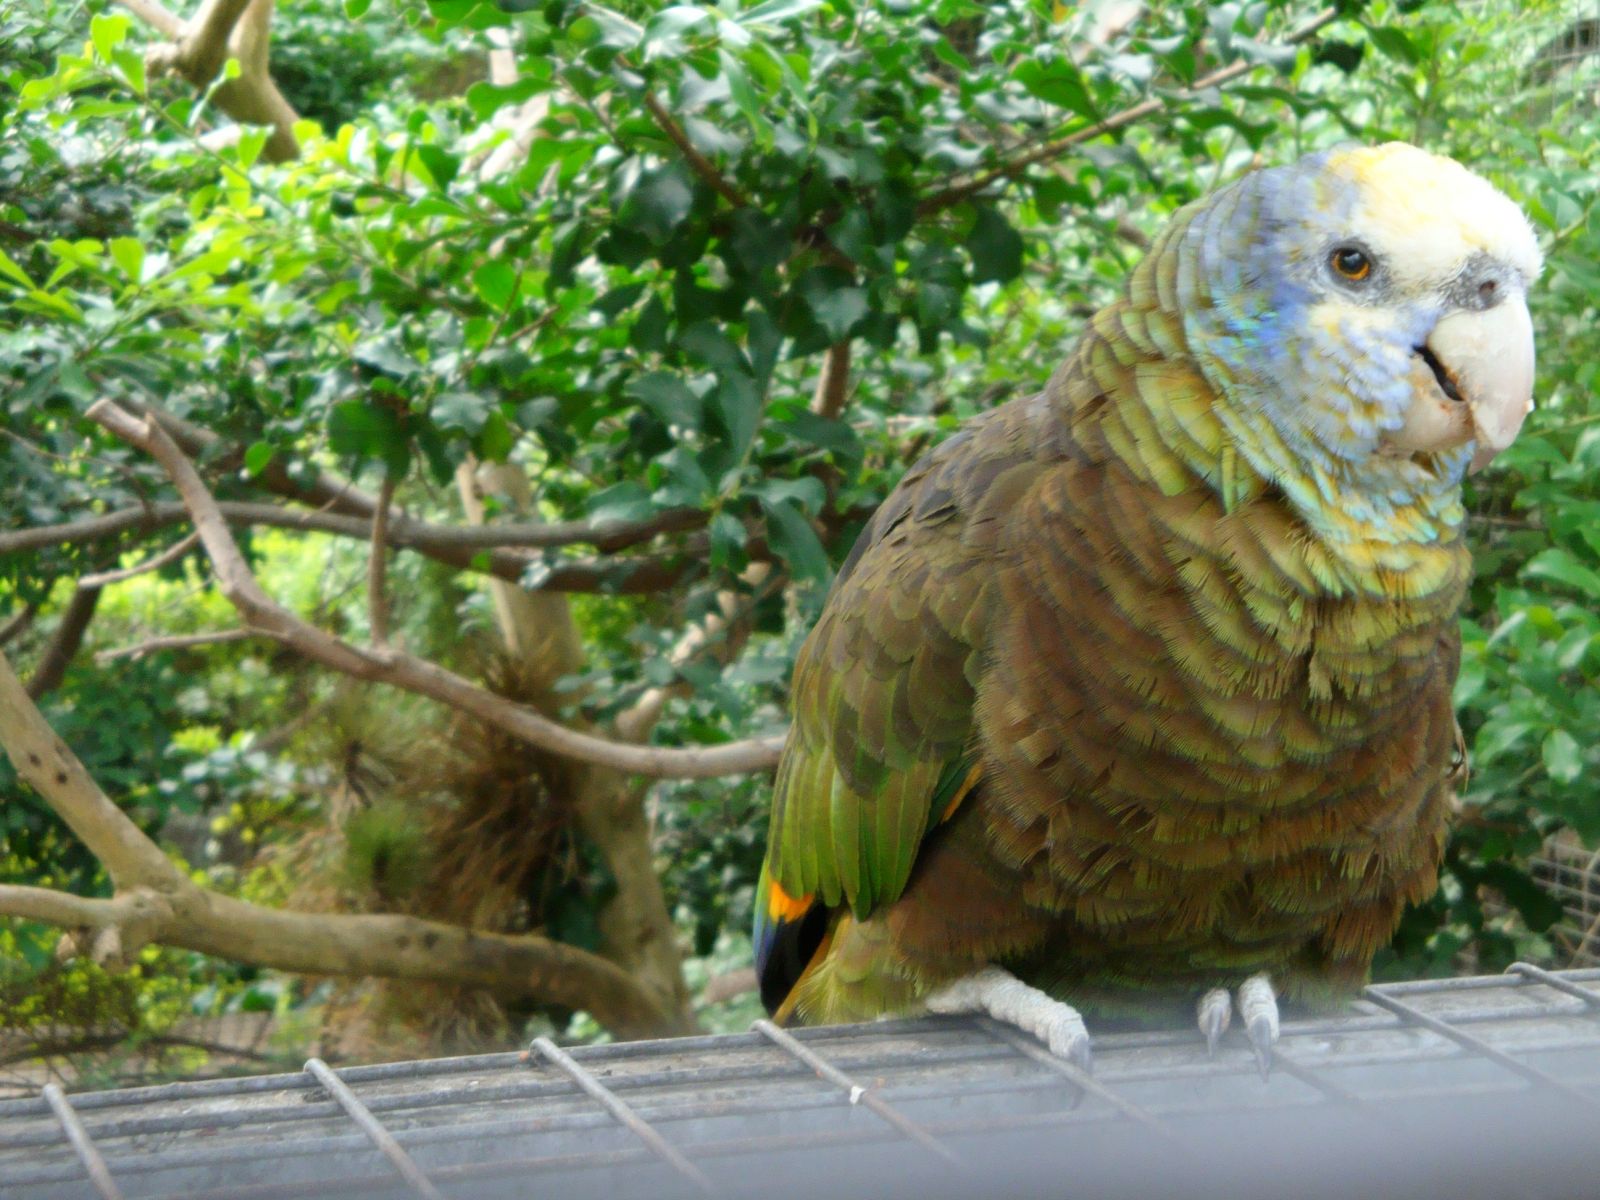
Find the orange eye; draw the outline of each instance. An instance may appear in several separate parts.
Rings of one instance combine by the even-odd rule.
[[[1329,264],[1340,276],[1357,283],[1368,278],[1372,270],[1372,262],[1365,252],[1356,247],[1344,246],[1335,249],[1330,255]]]

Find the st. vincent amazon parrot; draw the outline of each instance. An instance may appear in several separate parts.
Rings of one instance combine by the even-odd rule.
[[[1265,1071],[1278,1029],[1277,995],[1322,1000],[1360,987],[1404,909],[1434,892],[1462,753],[1450,701],[1459,658],[1458,612],[1470,573],[1460,481],[1512,441],[1531,406],[1535,348],[1525,296],[1542,266],[1531,226],[1509,198],[1455,162],[1400,143],[1315,153],[1287,166],[1258,170],[1179,212],[1042,391],[980,415],[914,465],[862,532],[796,662],[792,723],[775,782],[768,848],[756,895],[755,939],[763,1001],[779,1020],[809,1024],[924,1012],[985,1012],[1031,1031],[1059,1055],[1089,1064],[1089,1038],[1080,1012],[1140,1020],[1181,1002],[1214,1046],[1236,1005]]]

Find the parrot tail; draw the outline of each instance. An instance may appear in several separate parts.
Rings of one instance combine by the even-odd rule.
[[[769,1014],[775,1014],[821,947],[827,927],[827,909],[816,896],[791,897],[771,877],[764,862],[759,879],[754,908],[753,941],[762,1001]]]

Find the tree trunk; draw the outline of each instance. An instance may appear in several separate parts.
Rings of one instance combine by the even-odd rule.
[[[642,791],[616,770],[584,765],[567,775],[582,832],[598,848],[614,878],[617,892],[599,916],[603,953],[633,975],[636,981],[658,998],[662,1010],[677,1014],[685,1031],[694,1025],[682,971],[682,955],[659,879]],[[497,622],[507,653],[519,663],[519,675],[543,693],[583,666],[584,653],[567,598],[562,594],[528,592],[506,581],[489,581]],[[512,464],[468,464],[458,471],[458,485],[469,521],[484,523],[483,494],[504,496],[523,520],[532,514],[526,471]]]

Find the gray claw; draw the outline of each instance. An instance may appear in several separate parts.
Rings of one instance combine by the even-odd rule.
[[[1205,1037],[1209,1056],[1214,1058],[1217,1045],[1221,1037],[1229,1027],[1231,1019],[1232,1001],[1226,989],[1216,988],[1209,991],[1202,996],[1197,1007],[1198,1026]]]
[[[1270,1019],[1264,1016],[1259,1016],[1248,1023],[1247,1032],[1262,1080],[1267,1082],[1271,1070],[1274,1044],[1277,1034],[1274,1024]]]
[[[1074,1045],[1069,1055],[1069,1060],[1087,1074],[1093,1075],[1093,1055],[1091,1042],[1086,1038]]]

